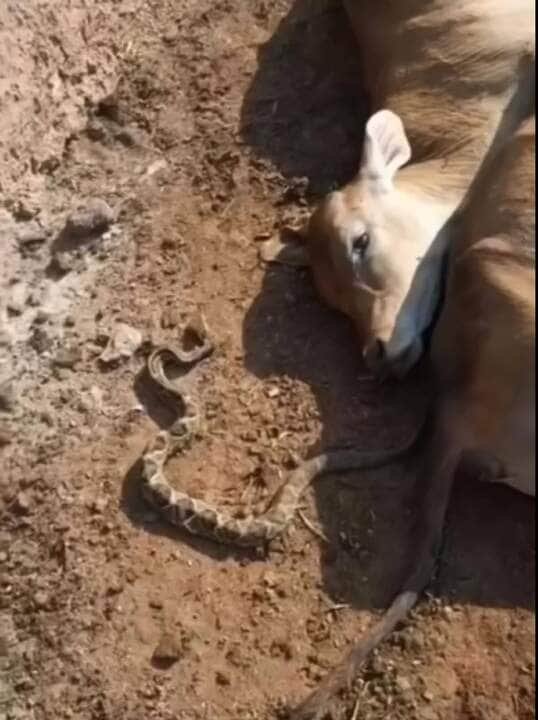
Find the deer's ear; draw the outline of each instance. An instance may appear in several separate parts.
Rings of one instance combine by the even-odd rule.
[[[290,266],[299,267],[305,267],[310,265],[310,259],[306,243],[307,231],[306,225],[297,229],[289,227],[284,228],[276,235],[261,244],[260,249],[260,256],[263,261],[267,263],[277,263]]]
[[[402,120],[398,115],[389,110],[381,110],[370,117],[366,125],[361,172],[363,176],[381,182],[385,187],[390,188],[397,171],[411,159],[411,149]]]

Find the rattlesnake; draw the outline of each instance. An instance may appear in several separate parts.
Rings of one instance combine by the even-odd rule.
[[[220,543],[246,547],[266,545],[285,530],[292,520],[302,494],[318,474],[355,469],[370,469],[392,462],[406,453],[412,443],[398,449],[367,452],[351,449],[338,449],[330,450],[309,459],[293,471],[277,492],[263,514],[238,519],[170,485],[164,473],[165,464],[172,455],[187,449],[199,428],[200,416],[196,403],[165,375],[164,364],[170,360],[182,366],[195,364],[210,355],[214,348],[203,319],[199,324],[188,329],[196,336],[197,344],[191,351],[164,345],[156,348],[148,358],[147,367],[150,377],[165,394],[179,404],[183,413],[169,430],[159,432],[149,444],[142,457],[142,485],[144,498],[173,525],[183,529],[194,535],[204,536]]]

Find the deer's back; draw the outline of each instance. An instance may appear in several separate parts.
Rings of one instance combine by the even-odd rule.
[[[434,335],[432,346],[432,360],[441,392],[460,397],[473,432],[473,441],[483,450],[500,456],[514,476],[513,485],[526,492],[534,495],[535,331],[535,199],[535,135],[533,118],[508,142],[473,192],[467,212],[465,230],[452,246],[445,302]]]
[[[371,92],[373,109],[386,105],[401,116],[409,133],[415,161],[430,156],[448,155],[467,145],[468,152],[475,148],[479,155],[497,127],[499,115],[516,87],[519,71],[534,57],[535,39],[535,7],[531,0],[382,0],[344,0],[350,19],[359,42],[366,85]]]

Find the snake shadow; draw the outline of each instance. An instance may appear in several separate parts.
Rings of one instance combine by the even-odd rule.
[[[261,157],[269,159],[285,178],[307,177],[310,195],[320,195],[350,179],[357,168],[368,100],[360,94],[358,51],[340,3],[331,0],[321,3],[297,0],[258,55],[258,68],[243,102],[241,131],[244,141]],[[248,310],[242,327],[246,369],[261,379],[282,375],[307,384],[315,399],[321,422],[321,434],[313,447],[303,449],[305,457],[324,446],[351,444],[370,449],[398,446],[412,434],[422,418],[429,391],[420,367],[404,383],[378,385],[365,375],[350,322],[319,303],[308,272],[280,266],[268,266],[261,291]],[[318,521],[331,544],[319,551],[324,588],[336,602],[346,602],[357,608],[385,607],[399,585],[416,504],[413,457],[409,462],[374,472],[349,474],[353,489],[333,478],[315,482],[314,492]],[[454,602],[486,606],[535,609],[534,540],[535,503],[503,486],[486,486],[463,480],[455,486],[448,517],[445,546],[434,591]]]

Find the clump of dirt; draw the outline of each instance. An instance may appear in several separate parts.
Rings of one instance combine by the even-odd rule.
[[[356,46],[338,1],[108,0],[98,3],[6,2],[0,8],[0,457],[2,464],[0,546],[0,716],[18,720],[78,719],[271,720],[304,696],[337,661],[398,587],[414,507],[412,474],[398,468],[318,482],[305,499],[305,515],[328,536],[325,544],[299,520],[266,559],[181,535],[165,525],[140,499],[138,459],[152,433],[175,418],[144,383],[144,358],[155,343],[175,341],[190,318],[202,311],[217,345],[216,352],[181,379],[205,411],[205,430],[191,451],[170,463],[169,474],[192,492],[233,508],[262,507],[296,461],[321,445],[393,446],[409,438],[422,414],[425,392],[420,374],[399,386],[377,386],[363,373],[348,322],[320,305],[307,272],[260,264],[257,244],[276,228],[303,217],[316,197],[351,177],[356,168],[366,107],[360,93]],[[373,719],[528,720],[533,717],[534,507],[505,489],[459,486],[455,495],[434,595],[371,661],[340,713]],[[102,352],[115,344],[119,327],[131,341],[107,363]]]

